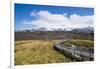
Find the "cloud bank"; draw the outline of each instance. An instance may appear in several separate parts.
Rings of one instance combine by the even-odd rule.
[[[59,29],[60,28],[68,30],[79,28],[92,27],[93,27],[93,18],[94,16],[93,15],[89,16],[90,15],[85,16],[81,16],[76,14],[72,14],[68,17],[66,13],[62,14],[53,14],[48,11],[47,11],[41,10],[43,11],[36,12],[32,11],[34,12],[31,12],[30,16],[35,17],[36,17],[35,21],[33,18],[33,20],[24,22],[26,24],[32,24],[34,28],[44,27],[45,28],[49,30],[54,29]]]

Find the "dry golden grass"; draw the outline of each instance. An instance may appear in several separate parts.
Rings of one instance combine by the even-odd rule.
[[[18,65],[34,64],[41,64],[52,63],[56,63],[69,62],[70,60],[71,59],[67,58],[63,55],[58,52],[59,51],[54,50],[53,46],[56,41],[57,43],[57,40],[25,40],[23,41],[16,41],[15,44],[15,64]]]
[[[69,45],[73,44],[77,46],[81,46],[79,47],[83,46],[89,48],[93,48],[94,46],[94,41],[90,40],[77,39],[71,39],[73,40],[68,40],[62,43],[62,44],[66,46],[71,46]]]

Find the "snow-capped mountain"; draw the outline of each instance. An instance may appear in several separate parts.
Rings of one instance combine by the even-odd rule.
[[[72,32],[78,32],[89,33],[94,32],[94,28],[92,27],[87,27],[85,28],[81,28],[73,29]]]

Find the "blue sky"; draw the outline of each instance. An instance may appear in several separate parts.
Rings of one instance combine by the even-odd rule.
[[[69,25],[67,22],[74,24],[78,27],[79,27],[77,21],[79,18],[79,20],[82,19],[81,21],[84,21],[79,23],[87,22],[86,21],[85,19],[89,19],[87,21],[90,22],[94,21],[92,19],[94,14],[94,10],[93,8],[73,7],[65,6],[67,7],[63,6],[54,6],[40,5],[24,4],[15,4],[15,30],[23,30],[33,28],[36,26],[39,27],[45,27],[45,25],[47,29],[48,27],[50,28],[54,27],[55,29],[55,26],[57,23],[55,25],[54,23],[53,25],[54,21],[55,23],[58,18],[60,20],[58,23],[60,25],[56,27],[61,28],[59,27],[63,28],[60,26],[65,24],[67,26],[63,27],[67,29],[67,27],[70,28],[74,26]],[[48,22],[42,19],[46,16],[46,19],[49,20],[49,22]],[[53,21],[52,23],[50,27],[48,24],[50,24],[50,21],[50,20]],[[52,19],[50,19],[54,17],[54,18],[58,17],[57,18],[56,20]],[[59,23],[60,21],[63,21],[60,23]],[[76,22],[77,24],[75,24],[75,20]],[[38,22],[43,21],[40,23]],[[59,18],[63,19],[61,20]],[[64,24],[60,24],[62,23],[63,22],[63,23]],[[44,24],[43,26],[41,25]],[[65,22],[64,21],[65,19]],[[90,21],[91,20],[93,21]],[[43,22],[45,23],[42,23]],[[39,26],[40,25],[42,26]]]

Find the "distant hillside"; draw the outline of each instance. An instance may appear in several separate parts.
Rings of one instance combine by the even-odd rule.
[[[28,40],[32,39],[30,40],[35,39],[89,39],[93,40],[94,38],[94,29],[90,27],[88,28],[75,29],[68,31],[63,29],[62,31],[62,29],[54,30],[47,30],[43,28],[37,30],[33,29],[20,31],[16,31],[15,34],[15,40]]]

